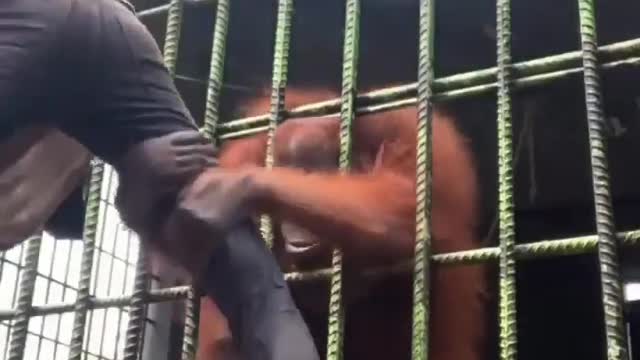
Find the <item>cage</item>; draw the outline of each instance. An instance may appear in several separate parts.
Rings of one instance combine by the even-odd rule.
[[[426,359],[428,330],[428,268],[445,264],[488,263],[494,280],[493,292],[486,359],[638,359],[638,287],[637,246],[640,235],[637,217],[640,174],[632,159],[638,150],[640,26],[634,18],[640,5],[634,1],[550,0],[527,1],[325,0],[321,2],[286,0],[174,0],[167,4],[153,0],[133,1],[139,16],[164,50],[166,62],[191,112],[212,139],[224,141],[272,129],[287,118],[340,112],[345,122],[362,113],[443,102],[455,105],[462,130],[470,138],[481,177],[484,248],[451,254],[430,254],[426,211],[419,207],[416,261],[398,268],[413,281],[402,293],[370,295],[384,299],[404,297],[395,304],[410,320],[411,341],[393,345],[394,328],[380,334],[385,347],[400,347],[407,358]],[[46,233],[0,255],[0,358],[5,359],[193,359],[197,344],[198,302],[191,287],[169,269],[152,269],[136,237],[120,224],[112,202],[117,180],[111,168],[96,160],[86,187],[86,197],[79,188],[53,218],[74,229],[76,240],[54,239]],[[306,316],[323,356],[329,359],[359,359],[367,353],[351,348],[350,310],[344,316],[340,290],[348,286],[338,254],[332,267],[308,273],[289,273],[293,293],[325,293],[328,314]],[[342,98],[294,109],[284,109],[283,102],[289,86],[329,88],[342,92]],[[273,97],[270,114],[244,118],[243,100],[266,95]],[[423,178],[431,171],[427,152],[419,152],[419,198],[430,191]],[[419,136],[421,149],[428,149],[430,112],[421,111]]]

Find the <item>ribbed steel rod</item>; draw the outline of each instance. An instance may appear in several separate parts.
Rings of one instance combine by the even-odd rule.
[[[576,51],[518,63],[512,64],[512,80],[514,89],[540,84],[540,81],[524,81],[524,79],[536,79],[537,76],[554,73],[553,77],[545,78],[545,82],[565,77],[581,70],[581,53]],[[433,81],[434,100],[442,101],[464,96],[456,95],[459,90],[481,88],[480,93],[497,89],[497,67],[491,68],[444,77]],[[637,66],[640,55],[640,38],[616,43],[598,48],[603,68],[613,68],[630,64],[624,60],[637,58],[630,63]],[[365,106],[416,96],[418,82],[363,93],[357,97],[357,103]],[[339,113],[340,99],[333,99],[298,107],[285,112],[286,117],[307,117]],[[265,125],[269,118],[267,114],[229,121],[220,125],[220,133],[227,133],[233,130],[245,129],[260,125]],[[472,92],[466,96],[477,94],[477,92]]]
[[[367,97],[373,104],[360,106],[355,110],[358,115],[391,110],[408,106],[414,106],[418,103],[415,94],[406,90],[411,84],[383,89],[360,95],[358,102]],[[512,80],[512,91],[547,84],[555,81],[582,73],[582,67],[570,69]],[[242,130],[228,130],[218,137],[223,140],[246,136],[264,131],[268,128],[263,125],[266,120],[265,115],[237,119],[233,122],[247,124],[241,126]],[[324,116],[336,115],[335,104],[338,100],[330,100],[297,107],[286,113],[287,117],[295,117]],[[433,100],[440,102],[475,96],[497,90],[497,82],[433,94]],[[636,67],[640,66],[640,56],[628,59],[615,61],[600,65],[600,69],[605,70],[631,66]],[[411,97],[393,100],[399,98],[398,94]]]
[[[11,338],[9,346],[8,360],[22,360],[23,358],[29,324],[32,302],[37,274],[38,262],[41,243],[41,236],[35,236],[28,240],[26,247],[25,265],[22,271],[19,289],[18,290],[18,298],[14,321],[11,331]]]
[[[137,360],[139,356],[142,333],[143,333],[146,316],[148,288],[149,284],[148,263],[148,257],[146,244],[144,243],[145,239],[141,239],[139,246],[139,255],[137,261],[133,293],[131,297],[129,317],[125,340],[125,346],[123,360]],[[175,74],[179,49],[181,31],[183,19],[183,0],[171,0],[169,4],[163,53],[164,60],[167,71],[173,77]]]
[[[139,256],[137,260],[136,270],[133,293],[130,299],[129,308],[129,320],[126,332],[123,360],[137,360],[139,356],[140,347],[143,330],[146,318],[146,312],[148,303],[147,299],[149,280],[148,268],[149,266],[147,248],[144,242],[141,242],[139,248]]]
[[[265,154],[265,167],[268,169],[272,168],[274,161],[274,139],[276,127],[283,119],[285,96],[288,74],[288,63],[291,33],[291,25],[294,8],[294,0],[279,0],[278,4],[273,63],[272,68],[272,86],[267,127],[267,140]],[[263,239],[269,248],[273,247],[274,235],[272,218],[266,214],[260,215],[260,231]]]
[[[96,236],[101,203],[100,198],[104,172],[104,163],[96,158],[92,163],[92,168],[89,183],[89,188],[84,221],[83,238],[84,239],[77,296],[74,308],[75,314],[69,353],[69,360],[81,360],[82,357],[87,314],[91,300],[90,287],[94,257]]]
[[[432,94],[432,84],[434,77],[434,42],[434,24],[435,0],[420,0],[419,25],[418,92],[417,100],[418,114],[416,161],[416,233],[413,278],[412,349],[412,360],[427,360],[429,353],[429,322],[430,300],[431,227],[431,199],[433,170],[432,165],[432,119],[433,113]]]
[[[340,103],[340,129],[339,138],[340,142],[339,167],[341,173],[346,173],[351,169],[352,153],[352,128],[356,113],[356,102],[358,75],[360,28],[360,0],[345,0],[345,14],[342,68],[342,89]],[[341,360],[343,356],[345,309],[343,302],[343,258],[342,251],[338,248],[334,248],[332,256],[332,267],[330,283],[327,349],[327,360]]]
[[[147,300],[148,303],[154,303],[179,300],[186,298],[190,287],[188,286],[175,287],[148,291]],[[113,307],[127,307],[130,305],[132,296],[130,295],[101,298],[92,298],[89,303],[87,309],[91,310],[108,308]],[[74,311],[75,303],[61,303],[59,304],[49,304],[31,307],[30,316],[40,316],[70,312]],[[0,310],[0,321],[10,320],[16,316],[17,310],[13,309],[10,310]]]
[[[517,260],[532,260],[551,257],[577,255],[591,253],[597,250],[598,240],[598,235],[590,235],[575,238],[552,240],[547,240],[515,246],[514,255]],[[489,247],[472,250],[432,255],[432,260],[435,264],[450,266],[469,264],[479,264],[498,260],[500,253],[499,247]],[[179,300],[187,298],[191,286],[178,286],[178,287],[150,290],[147,296],[147,303],[154,303]],[[103,298],[94,298],[90,299],[87,309],[93,310],[114,307],[127,307],[131,301],[131,295]],[[64,313],[74,311],[75,303],[62,303],[60,304],[49,304],[32,307],[29,313],[32,316],[40,316]],[[326,280],[331,274],[331,268],[326,268],[313,271],[289,273],[285,275],[286,281],[298,282],[303,281]],[[366,276],[376,276],[386,273],[406,272],[413,269],[413,262],[407,262],[388,267],[375,268],[362,270],[362,274]],[[617,235],[623,245],[627,247],[635,247],[640,246],[640,230],[617,233]],[[10,320],[16,317],[17,309],[0,310],[0,321]]]
[[[606,343],[608,360],[628,360],[628,345],[623,316],[623,294],[618,255],[618,240],[615,233],[615,224],[610,187],[606,137],[605,132],[606,126],[598,66],[597,41],[595,11],[593,0],[578,0],[579,10],[585,97],[590,149],[590,158],[593,186],[595,210],[595,219],[598,238],[598,255],[602,288],[602,298],[604,310]]]
[[[175,75],[180,38],[182,24],[183,8],[183,0],[171,0],[168,9],[167,22],[165,36],[165,41],[163,50],[164,62],[171,76]]]
[[[216,146],[217,142],[217,131],[219,120],[219,102],[223,86],[228,28],[230,13],[230,0],[218,0],[215,15],[215,21],[211,51],[211,56],[205,106],[203,134],[212,142],[212,146]],[[183,360],[190,360],[195,358],[198,332],[200,299],[198,295],[198,290],[192,287],[188,291],[188,295],[185,301],[185,314],[183,344],[181,356]]]
[[[209,77],[207,83],[207,88],[204,121],[204,133],[215,145],[217,140],[217,130],[219,126],[219,103],[221,92],[223,86],[227,36],[230,11],[230,5],[229,0],[219,0],[216,10],[216,14],[210,62]]]
[[[499,261],[499,328],[500,360],[515,360],[517,356],[516,299],[516,286],[515,231],[513,185],[513,158],[511,88],[512,69],[511,58],[511,5],[510,0],[497,0],[496,6],[497,16],[497,70],[498,90],[497,94],[498,168],[498,203],[500,256]]]
[[[184,331],[181,360],[192,360],[195,358],[197,347],[199,314],[200,304],[200,297],[197,290],[191,286],[186,296],[185,307]]]

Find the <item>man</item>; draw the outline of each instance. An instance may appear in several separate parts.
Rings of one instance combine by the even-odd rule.
[[[235,338],[246,359],[306,360],[319,358],[307,329],[293,302],[278,266],[255,232],[248,218],[238,218],[235,224],[212,224],[200,216],[207,204],[206,195],[197,191],[194,201],[188,187],[205,169],[215,165],[215,153],[206,139],[201,136],[176,90],[155,41],[126,4],[113,0],[7,0],[0,3],[0,143],[19,135],[29,127],[58,128],[115,168],[121,176],[117,205],[125,223],[138,233],[142,239],[188,270],[208,295],[214,299],[228,320]]]

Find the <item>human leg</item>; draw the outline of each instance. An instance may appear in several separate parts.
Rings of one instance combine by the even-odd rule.
[[[200,279],[206,294],[216,301],[229,321],[234,337],[249,359],[306,360],[317,359],[317,353],[304,323],[293,301],[278,265],[252,228],[252,223],[240,222],[223,233],[194,222],[187,209],[181,208],[175,197],[181,186],[187,185],[198,172],[211,165],[211,148],[206,147],[178,94],[164,65],[158,48],[151,36],[132,14],[110,0],[97,0],[93,2],[82,2],[82,14],[96,16],[76,20],[80,22],[95,21],[102,27],[99,53],[109,53],[109,57],[93,56],[86,59],[104,70],[93,85],[96,92],[93,102],[95,118],[88,122],[70,121],[65,128],[98,155],[115,166],[120,176],[118,209],[134,230]],[[194,259],[204,259],[204,273],[193,267]],[[195,161],[195,166],[185,166],[179,159],[182,155]],[[182,135],[189,139],[185,142],[178,141]],[[297,352],[288,352],[295,343]],[[140,209],[139,204],[150,204]]]
[[[200,279],[200,286],[215,299],[216,304],[228,320],[234,342],[242,358],[256,360],[310,360],[319,359],[318,353],[310,333],[299,311],[294,302],[278,265],[269,250],[254,229],[248,217],[245,222],[231,230],[229,234],[221,240],[218,248],[209,262],[204,272],[205,276]]]

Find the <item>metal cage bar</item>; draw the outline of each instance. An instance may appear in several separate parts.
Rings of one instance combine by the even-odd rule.
[[[265,168],[272,169],[274,162],[274,152],[273,145],[276,127],[283,119],[285,96],[288,74],[288,61],[291,33],[291,26],[294,4],[294,0],[280,0],[278,4],[276,28],[272,72],[272,86],[270,102],[269,122],[267,128],[267,137],[265,161]],[[273,227],[273,220],[267,215],[263,213],[260,217],[260,231],[264,240],[270,249],[273,245],[274,238]]]
[[[340,142],[339,163],[340,172],[347,173],[351,167],[352,155],[352,129],[355,116],[358,73],[360,20],[360,0],[347,0],[345,6],[345,23],[343,50],[341,105],[340,112],[340,127],[339,138]],[[342,297],[343,276],[342,269],[343,256],[340,249],[334,248],[332,256],[332,263],[330,285],[327,351],[327,360],[341,360],[343,356],[345,310]]]
[[[15,318],[11,333],[11,340],[9,346],[9,360],[21,360],[23,357],[30,317],[30,311],[32,304],[37,272],[38,261],[41,242],[41,236],[34,236],[27,242],[25,265],[21,277]]]
[[[516,89],[545,84],[582,72],[581,57],[580,50],[521,62],[512,64],[512,89]],[[485,69],[453,75],[433,80],[434,101],[443,101],[466,97],[474,96],[491,91],[495,91],[497,87],[497,67]],[[603,46],[598,48],[598,53],[603,61],[600,68],[607,69],[624,66],[640,66],[640,39],[634,39]],[[359,112],[371,112],[370,106],[404,99],[416,96],[417,82],[373,91],[359,95],[357,103],[364,105],[358,108]],[[340,98],[317,103],[304,105],[290,110],[284,114],[288,117],[300,117],[315,116],[338,113],[340,106]],[[266,125],[270,115],[267,114],[234,120],[219,124],[221,139],[230,138],[227,134]],[[396,105],[400,106],[415,105],[415,100]],[[383,109],[374,109],[378,111]]]
[[[230,4],[229,0],[218,0],[212,45],[209,75],[207,86],[203,133],[216,145],[217,140],[217,131],[219,127],[219,101],[223,83],[227,36],[230,11]]]
[[[602,288],[602,297],[604,309],[606,343],[607,347],[607,360],[628,360],[628,347],[623,320],[623,299],[618,258],[618,241],[615,235],[615,224],[610,189],[608,164],[606,151],[605,128],[606,127],[602,101],[602,94],[598,69],[596,25],[593,0],[578,0],[579,13],[586,111],[589,137],[591,166],[595,208],[595,219],[598,238],[598,255]]]
[[[139,255],[136,267],[136,271],[133,294],[130,299],[130,303],[129,320],[126,332],[126,339],[123,360],[138,360],[143,330],[146,318],[146,306],[147,288],[149,283],[148,264],[148,259],[147,248],[141,240],[139,248]]]
[[[163,52],[165,64],[171,75],[174,76],[176,68],[180,37],[183,15],[183,0],[171,0],[169,4],[165,37]]]
[[[185,301],[185,319],[183,341],[181,359],[184,360],[191,360],[195,358],[197,347],[198,326],[200,298],[199,293],[194,287],[190,287]]]
[[[91,301],[91,296],[90,292],[91,278],[94,257],[100,202],[100,194],[104,171],[104,163],[96,158],[92,165],[85,215],[83,237],[83,248],[77,297],[74,309],[75,313],[69,356],[69,360],[81,360],[83,348],[87,314]]]
[[[418,93],[417,98],[418,113],[416,161],[416,232],[413,275],[412,352],[412,360],[424,360],[428,359],[429,347],[430,275],[431,249],[431,211],[432,173],[432,122],[433,118],[432,87],[434,76],[434,22],[435,0],[420,0],[419,23]]]
[[[137,360],[139,353],[146,314],[146,300],[149,283],[148,260],[147,248],[143,242],[139,243],[139,256],[137,264],[134,287],[130,305],[129,323],[127,329],[124,356],[124,360]],[[172,0],[169,4],[163,53],[165,65],[172,78],[175,74],[179,49],[180,39],[183,17],[183,4],[182,0]],[[185,306],[187,309],[195,306],[193,297],[188,297],[185,301]],[[185,318],[185,327],[193,324]],[[185,331],[185,336],[187,337],[194,332]],[[189,343],[194,340],[188,339]]]
[[[517,260],[524,260],[592,253],[597,251],[598,241],[597,235],[588,235],[574,238],[547,240],[524,244],[515,245],[514,255]],[[432,255],[432,259],[434,263],[446,265],[467,264],[477,264],[486,263],[498,260],[500,255],[500,247],[489,247],[473,250]],[[186,298],[190,289],[190,286],[179,286],[169,288],[150,290],[146,300],[151,303],[180,300]],[[48,304],[31,306],[31,316],[38,316],[70,312],[74,310],[75,303],[62,303],[60,304]],[[130,303],[131,296],[114,296],[116,297],[92,298],[87,309],[102,309],[112,307],[123,307]],[[285,276],[288,281],[309,281],[329,278],[332,269],[328,268],[309,272],[297,272],[287,273]],[[640,230],[616,233],[623,246],[634,247],[640,246]],[[388,271],[405,271],[410,269],[411,263],[388,267],[374,268],[362,270],[364,274],[373,276]],[[16,318],[17,309],[2,309],[0,313],[0,322]]]
[[[367,269],[363,273],[373,276],[389,271],[413,269],[416,282],[414,289],[413,359],[425,359],[428,351],[428,288],[425,284],[428,274],[429,260],[444,265],[499,262],[501,273],[501,359],[516,359],[514,264],[515,260],[596,252],[599,258],[608,353],[608,359],[628,359],[627,340],[622,322],[622,295],[617,255],[618,245],[635,246],[640,245],[640,230],[616,234],[609,188],[599,70],[640,65],[640,39],[625,41],[597,48],[593,0],[578,0],[582,50],[514,64],[509,55],[510,35],[509,0],[497,0],[497,67],[435,79],[432,68],[433,0],[420,0],[420,50],[418,82],[356,96],[358,45],[359,0],[346,0],[346,8],[343,71],[343,89],[341,98],[304,106],[288,111],[284,109],[290,27],[294,0],[279,0],[270,114],[218,124],[218,102],[223,80],[229,0],[218,0],[217,6],[204,132],[213,141],[245,135],[266,130],[270,132],[267,166],[271,166],[273,159],[272,146],[275,127],[287,117],[340,113],[342,121],[341,136],[341,169],[348,168],[351,120],[358,114],[375,112],[417,104],[419,110],[417,191],[418,209],[417,217],[416,260],[390,268]],[[513,226],[510,93],[520,88],[544,84],[582,73],[584,78],[597,230],[596,235],[515,245]],[[429,248],[430,118],[430,103],[481,94],[498,90],[500,246],[443,254],[430,255]],[[196,293],[189,286],[147,291],[145,251],[141,248],[134,293],[130,296],[93,298],[90,289],[94,257],[100,194],[104,165],[97,160],[92,167],[83,235],[84,242],[77,298],[74,303],[33,305],[32,300],[41,238],[33,238],[26,246],[26,263],[23,268],[17,304],[14,309],[0,310],[0,321],[12,319],[9,359],[16,360],[23,358],[29,320],[32,316],[74,312],[69,359],[81,360],[89,310],[130,305],[131,316],[124,359],[137,359],[146,303],[187,299],[187,313],[183,359],[189,359],[194,353],[195,320],[197,316]],[[341,258],[338,251],[331,268],[305,273],[290,273],[285,276],[290,282],[332,278],[328,348],[328,359],[340,359],[342,354],[343,311],[340,299],[341,283]],[[167,5],[168,19],[164,51],[166,66],[171,74],[175,75],[182,18],[182,0],[173,0]],[[0,273],[5,260],[0,257]]]
[[[229,18],[230,4],[229,0],[218,0],[216,10],[214,30],[212,44],[209,77],[207,83],[207,89],[203,132],[208,139],[212,142],[212,146],[215,146],[217,142],[216,132],[219,120],[219,102],[224,76],[224,69]],[[200,297],[197,289],[190,287],[187,293],[187,298],[185,304],[185,322],[182,352],[182,360],[188,360],[193,359],[196,353],[198,332],[199,302]]]
[[[497,0],[497,41],[498,117],[497,121],[498,139],[498,203],[500,256],[499,263],[499,328],[500,359],[505,360],[515,360],[517,356],[516,309],[516,280],[515,276],[516,266],[514,253],[515,249],[515,232],[513,190],[513,173],[511,87],[511,17],[510,0]]]

